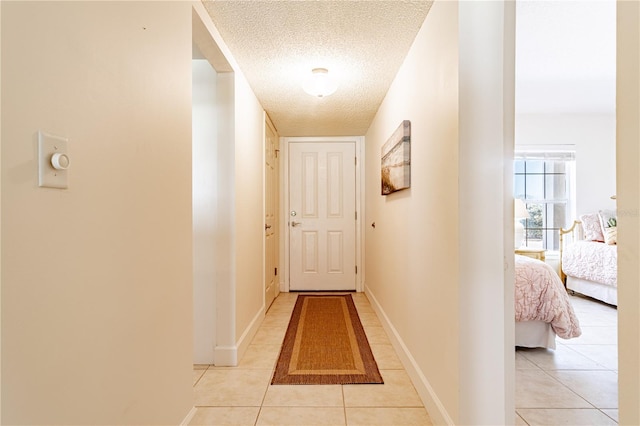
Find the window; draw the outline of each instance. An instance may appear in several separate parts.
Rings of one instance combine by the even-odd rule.
[[[575,156],[573,152],[520,152],[515,153],[514,174],[514,197],[522,199],[525,203],[529,216],[523,223],[525,230],[524,246],[534,248],[542,248],[553,251],[559,250],[559,229],[567,224],[573,216],[574,204],[574,196]]]

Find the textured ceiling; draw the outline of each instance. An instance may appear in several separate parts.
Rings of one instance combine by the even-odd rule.
[[[268,113],[281,136],[329,136],[365,134],[389,87],[407,53],[431,6],[432,1],[377,0],[357,1],[348,0],[336,1],[319,0],[311,1],[273,1],[203,0],[206,9],[263,107]],[[338,81],[338,90],[332,96],[317,98],[307,94],[301,89],[302,82],[312,68],[325,67]]]

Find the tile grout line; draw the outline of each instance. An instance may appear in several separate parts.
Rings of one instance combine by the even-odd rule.
[[[610,416],[610,415],[603,411],[604,410],[606,410],[606,408],[604,409],[598,409],[601,413],[612,420],[617,423],[619,423],[619,422]],[[618,410],[617,408],[614,410]],[[614,409],[609,409],[612,410]]]
[[[271,386],[271,382],[273,375],[275,371],[275,364],[270,368],[269,380],[266,387],[260,406],[258,408],[258,412],[255,421],[254,426],[257,426],[259,419],[264,407],[265,399],[266,401],[266,396],[269,390],[269,386]],[[282,347],[282,342],[280,342],[279,346],[278,355]],[[282,312],[291,316],[292,312],[288,312],[288,308],[287,311]],[[265,316],[265,320],[267,315],[270,315],[268,310]],[[276,358],[275,363],[277,363],[279,355]],[[286,332],[286,326],[285,327],[285,334]],[[287,324],[288,326],[288,321]],[[284,335],[283,338],[284,340]]]
[[[528,426],[530,426],[530,423],[527,421],[526,420],[520,413],[519,414],[516,408],[516,415]]]
[[[563,382],[560,378],[553,375],[557,373],[561,375],[564,373],[580,375],[582,373],[601,373],[605,374],[609,373],[618,374],[617,370],[609,367],[606,362],[601,362],[602,357],[594,357],[589,354],[581,351],[581,346],[604,347],[613,347],[617,349],[617,344],[609,342],[597,342],[578,344],[565,344],[565,342],[558,342],[566,351],[568,349],[570,353],[588,361],[599,368],[582,368],[578,369],[566,368],[545,368],[540,359],[536,362],[535,358],[529,358],[525,352],[520,355],[535,368],[535,371],[542,371],[555,382],[559,384],[594,408],[556,408],[561,410],[566,409],[594,410],[617,423],[617,421],[610,415],[602,410],[610,410],[614,411],[618,408],[602,408],[598,407],[588,399],[579,394],[579,390],[574,391],[571,387]],[[582,306],[580,310],[575,312],[584,318],[592,313],[596,317],[603,312],[600,309],[592,310]],[[616,328],[616,324],[604,324],[584,325],[582,329],[601,330],[607,328]],[[524,421],[524,417],[517,411],[526,408],[522,407],[517,407],[516,412]],[[534,410],[547,409],[553,409],[549,407],[540,407],[536,408],[529,408]]]
[[[264,411],[267,393],[269,393],[270,385],[270,380],[263,394],[257,412],[255,419],[252,423],[256,426],[260,423],[260,417]],[[341,398],[344,426],[348,425],[347,411],[345,395],[345,387],[340,385]],[[424,406],[387,406],[381,406],[377,405],[373,406],[362,406],[358,405],[353,408],[363,408],[367,409],[382,408],[392,408],[396,409],[413,408],[418,408],[424,410]],[[194,384],[194,389],[198,383],[200,383],[206,372],[210,370],[215,370],[215,366],[207,365],[202,373]],[[238,370],[249,371],[256,370],[255,368],[251,368],[252,363],[250,366],[227,368],[231,370]],[[360,307],[357,305],[363,304],[360,308],[367,312],[358,311],[358,314],[369,313],[367,307],[364,302],[360,302],[356,304],[356,308]],[[221,407],[230,408],[239,407],[234,405],[212,405],[211,408],[219,408]],[[285,312],[279,310],[277,314],[287,313],[287,314],[291,315],[294,306],[290,306]],[[275,370],[275,363],[270,368],[270,377],[272,377]],[[402,368],[392,368],[387,370],[401,371],[405,369]],[[286,307],[282,304],[277,309],[283,309]],[[273,328],[279,328],[279,326],[269,325]],[[268,326],[261,326],[261,328],[268,328]],[[291,406],[287,408],[294,408],[298,406]],[[310,406],[306,408],[320,408]],[[258,368],[261,370],[266,370],[266,368]],[[277,313],[275,312],[268,312],[267,317],[269,313]],[[246,407],[256,407],[252,405]],[[277,344],[281,347],[282,343]],[[376,324],[380,329],[380,325]],[[250,346],[254,344],[251,342]],[[382,342],[380,345],[384,345]],[[276,346],[275,342],[273,345]]]
[[[545,375],[551,378],[559,384],[578,397],[583,400],[587,403],[594,409],[599,410],[594,404],[578,393],[572,389],[567,385],[561,381],[556,377],[549,373],[549,370],[542,369]],[[574,370],[552,370],[555,371],[576,371]],[[600,371],[598,370],[577,370],[580,371]],[[566,407],[562,409],[572,409]],[[583,408],[584,409],[592,409],[590,408]],[[578,407],[574,409],[579,409]]]
[[[345,426],[348,426],[348,422],[346,410],[346,405],[344,393],[344,385],[340,385],[341,389],[342,399],[342,404],[343,410],[344,422]]]

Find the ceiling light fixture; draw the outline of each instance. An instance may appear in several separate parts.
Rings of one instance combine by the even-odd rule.
[[[337,84],[334,79],[330,77],[327,68],[314,68],[310,76],[304,81],[303,88],[305,92],[313,96],[320,97],[325,97],[334,93],[337,88]]]

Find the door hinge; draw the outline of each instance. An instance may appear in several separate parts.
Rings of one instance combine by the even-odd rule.
[[[276,268],[278,267],[274,268],[274,275],[277,276],[278,274],[278,268]]]
[[[355,269],[355,273],[357,274],[358,273],[358,269],[356,264]]]
[[[357,157],[354,157],[354,165],[357,165]]]
[[[355,220],[357,220],[358,219],[357,210],[355,213]]]

